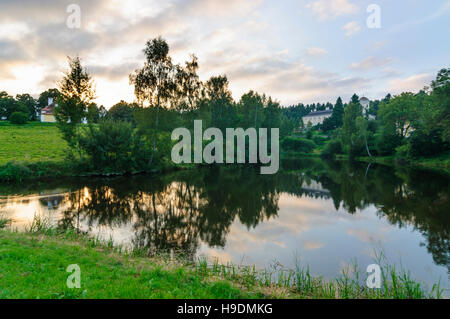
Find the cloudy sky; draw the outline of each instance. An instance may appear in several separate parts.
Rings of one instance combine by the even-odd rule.
[[[439,69],[450,66],[450,0],[225,0],[42,0],[0,0],[0,91],[5,90],[10,94],[27,93],[35,95],[55,85],[67,66],[66,56],[79,55],[96,81],[98,102],[108,108],[120,100],[134,101],[133,91],[127,76],[144,62],[142,50],[146,41],[160,35],[168,40],[174,62],[182,64],[193,52],[199,57],[201,78],[206,81],[211,75],[226,74],[231,82],[231,88],[236,99],[251,89],[270,95],[284,104],[336,101],[338,95],[347,100],[354,92],[372,98],[380,98],[389,92],[416,91],[429,84]],[[381,10],[381,28],[369,28],[366,21],[370,15],[367,11],[370,4],[377,4]],[[71,14],[67,12],[69,4],[77,4],[81,10],[81,28],[68,28],[67,21]]]

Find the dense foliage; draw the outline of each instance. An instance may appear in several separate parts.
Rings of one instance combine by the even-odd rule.
[[[10,118],[10,122],[13,124],[26,124],[29,116],[28,113],[20,112],[15,112],[11,114]]]

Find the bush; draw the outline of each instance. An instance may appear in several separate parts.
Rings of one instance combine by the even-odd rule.
[[[8,163],[4,166],[0,167],[0,180],[3,181],[14,182],[23,180],[30,177],[32,175],[32,171],[26,166],[20,163],[11,162],[9,163]]]
[[[435,155],[449,150],[449,143],[444,142],[442,139],[442,131],[440,128],[436,128],[428,132],[424,132],[420,130],[414,131],[409,139],[410,149],[410,156],[415,157],[427,157]]]
[[[331,140],[333,141],[328,142],[325,146],[321,153],[321,156],[327,158],[331,158],[335,157],[336,154],[340,154],[343,152],[342,149],[342,145],[340,141],[336,140]]]
[[[105,120],[96,125],[90,125],[89,127],[80,138],[80,145],[81,149],[88,157],[89,163],[93,169],[106,173],[126,173],[145,169],[148,161],[149,155],[148,149],[145,145],[142,137],[135,133],[131,123],[123,122],[118,122],[110,120]]]
[[[327,140],[327,138],[320,135],[315,135],[312,139],[316,145],[323,145]]]
[[[409,144],[405,144],[396,148],[395,155],[396,158],[401,160],[405,160],[409,159],[410,155],[410,146]]]
[[[27,123],[29,115],[27,113],[21,112],[15,112],[11,114],[10,119],[9,119],[12,124],[22,125]]]
[[[284,138],[281,145],[283,150],[285,151],[289,151],[305,153],[311,152],[316,146],[316,144],[312,141],[307,139],[291,137],[287,137],[285,138]]]

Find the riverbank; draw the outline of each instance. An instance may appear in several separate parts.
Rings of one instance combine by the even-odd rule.
[[[122,175],[126,174],[123,172],[102,172],[93,170],[84,163],[77,162],[76,159],[69,160],[67,156],[70,150],[66,142],[62,138],[61,134],[55,123],[48,123],[32,122],[25,125],[14,125],[7,122],[0,122],[0,181],[7,182],[20,182],[26,180],[67,177],[105,176],[103,177]],[[190,165],[175,165],[167,162],[167,165],[154,167],[140,171],[127,172],[127,174],[154,173],[160,173],[188,167]]]
[[[400,159],[393,156],[381,157],[359,157],[355,159],[358,161],[370,163],[376,163],[391,166],[407,166],[413,168],[423,169],[427,169],[450,175],[450,152],[447,152],[433,157],[427,158],[405,159]],[[345,159],[349,159],[343,156],[338,158]]]
[[[37,217],[26,231],[19,232],[8,229],[8,221],[0,217],[0,275],[1,281],[0,298],[32,299],[37,298],[81,298],[105,299],[116,298],[152,298],[161,299],[168,298],[189,299],[204,298],[208,299],[261,298],[325,298],[329,299],[342,298],[438,298],[442,297],[438,286],[429,293],[424,290],[420,283],[414,281],[405,273],[398,273],[393,269],[385,268],[382,289],[368,289],[361,281],[361,276],[357,271],[351,270],[335,280],[327,281],[311,276],[308,268],[297,267],[295,271],[272,273],[265,271],[258,271],[253,267],[238,267],[230,264],[222,266],[216,262],[210,263],[206,260],[188,261],[170,254],[149,255],[148,251],[138,250],[128,250],[72,230],[62,230],[48,226],[46,222]],[[66,271],[69,265],[78,265],[80,269],[80,288],[71,289],[66,285],[70,273]]]

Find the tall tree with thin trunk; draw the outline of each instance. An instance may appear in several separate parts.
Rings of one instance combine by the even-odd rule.
[[[152,164],[155,153],[158,134],[159,116],[159,112],[160,108],[165,106],[170,107],[170,100],[175,90],[175,68],[172,63],[169,53],[169,46],[165,40],[160,37],[147,41],[144,51],[146,59],[143,67],[130,75],[130,83],[135,87],[135,95],[139,103],[143,106],[146,104],[150,107],[156,108],[156,112],[153,131],[153,144],[152,153],[148,164]]]
[[[191,60],[185,62],[185,66],[176,66],[176,93],[178,101],[178,108],[183,111],[190,111],[194,110],[201,96],[202,84],[197,73],[199,68],[198,59],[193,53],[191,56]]]

